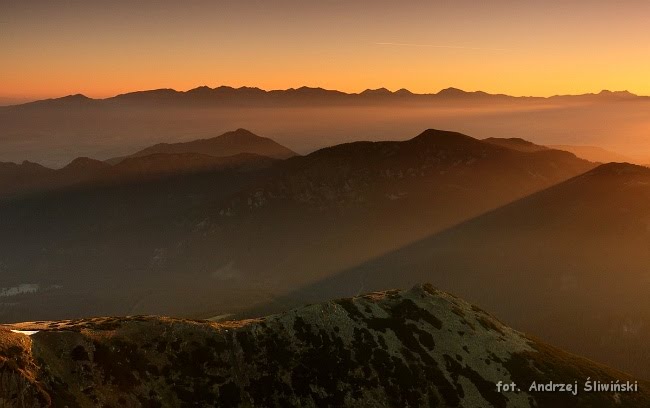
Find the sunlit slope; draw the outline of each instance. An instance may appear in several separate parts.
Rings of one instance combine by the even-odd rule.
[[[260,407],[347,406],[472,407],[578,407],[645,406],[650,404],[649,384],[612,369],[555,348],[507,327],[488,313],[430,285],[419,285],[408,291],[391,290],[307,306],[261,319],[216,323],[145,316],[28,323],[0,327],[0,400],[7,406],[68,406],[89,407],[113,405],[178,407],[187,405]],[[532,391],[530,385],[551,383],[578,385],[578,393]],[[585,392],[585,383],[626,384],[632,392]],[[499,392],[497,384],[515,384],[521,392]],[[38,331],[28,337],[8,330]]]

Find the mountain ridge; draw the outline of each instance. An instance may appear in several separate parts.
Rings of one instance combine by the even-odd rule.
[[[138,90],[103,98],[91,98],[82,94],[73,94],[65,96],[38,100],[19,104],[1,106],[0,108],[43,105],[52,104],[76,104],[102,102],[133,101],[143,101],[149,99],[153,101],[169,101],[174,98],[180,98],[179,101],[188,101],[189,97],[197,96],[203,99],[240,96],[257,97],[299,96],[312,97],[331,97],[348,100],[360,97],[383,97],[398,96],[402,99],[408,97],[419,99],[424,98],[482,98],[541,99],[539,100],[558,98],[615,98],[619,99],[642,98],[649,98],[649,96],[638,95],[627,91],[615,91],[603,90],[594,93],[574,94],[561,94],[544,97],[540,96],[515,96],[499,93],[489,93],[482,91],[467,91],[453,87],[444,88],[436,93],[415,93],[405,88],[391,91],[386,88],[368,89],[357,93],[314,87],[303,86],[298,88],[264,90],[260,88],[243,86],[237,88],[223,85],[212,88],[204,85],[184,91],[180,91],[170,88],[165,88],[145,90]]]
[[[273,160],[294,157],[296,153],[268,138],[258,136],[247,130],[241,128],[215,137],[179,143],[160,143],[138,151],[130,155],[102,161],[86,157],[78,157],[59,169],[52,169],[36,163],[25,161],[21,164],[9,163],[0,163],[0,198],[16,197],[22,194],[39,192],[73,186],[86,182],[106,182],[120,179],[124,181],[130,175],[134,177],[160,177],[168,175],[215,170],[219,168],[242,166],[252,169],[268,166]]]
[[[0,330],[0,371],[5,380],[0,385],[0,401],[5,402],[17,395],[16,405],[47,406],[53,403],[79,407],[115,405],[183,406],[189,404],[216,406],[377,406],[446,407],[483,406],[524,408],[531,406],[555,407],[574,406],[605,407],[617,405],[632,406],[650,403],[649,383],[635,379],[623,373],[555,348],[507,327],[487,312],[456,297],[425,283],[406,291],[392,290],[305,306],[265,318],[242,321],[213,322],[142,316],[85,319],[70,321],[26,323],[3,326]],[[617,393],[591,392],[531,392],[530,384],[567,383],[582,386],[587,380],[605,383],[628,383],[638,391]],[[520,392],[499,392],[497,384],[512,383],[518,386]]]

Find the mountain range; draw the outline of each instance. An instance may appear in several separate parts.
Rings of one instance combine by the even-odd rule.
[[[23,194],[69,187],[89,182],[100,183],[134,181],[139,179],[161,177],[166,175],[212,171],[232,167],[266,167],[275,159],[284,159],[297,155],[287,148],[267,138],[260,137],[244,129],[240,129],[211,138],[175,144],[157,144],[127,156],[102,161],[83,157],[75,159],[61,169],[51,169],[38,164],[25,161],[21,164],[11,163],[0,163],[0,199],[19,196]]]
[[[636,163],[649,163],[650,148],[644,137],[648,125],[646,113],[650,104],[650,98],[623,92],[601,92],[597,94],[548,97],[515,97],[449,88],[434,94],[415,94],[405,90],[393,92],[385,89],[369,90],[356,94],[306,87],[296,89],[267,91],[258,88],[200,87],[186,92],[164,89],[134,92],[103,99],[96,99],[75,95],[0,108],[0,161],[20,162],[27,160],[58,169],[77,157],[92,157],[103,161],[129,155],[161,142],[171,145],[210,138],[232,129],[245,128],[267,136],[301,154],[306,154],[327,146],[362,140],[394,140],[430,127],[453,129],[482,138],[508,138],[525,136],[527,140],[542,145],[578,145],[599,146],[629,157]]]
[[[195,143],[175,145],[171,153],[158,152],[124,159],[114,164],[80,158],[68,166],[86,177],[61,186],[52,185],[0,201],[0,319],[5,322],[113,315],[155,314],[219,320],[229,315],[258,316],[317,301],[374,290],[408,286],[427,280],[498,312],[509,323],[570,350],[643,377],[650,367],[641,350],[648,339],[643,303],[644,267],[647,260],[648,177],[646,168],[627,164],[595,164],[570,153],[535,145],[525,140],[480,140],[460,133],[430,129],[407,141],[354,142],[325,148],[307,155],[280,159],[244,152],[225,157],[182,151]],[[229,138],[269,142],[241,130],[228,134]],[[585,339],[601,339],[585,348]],[[271,143],[281,155],[288,151]],[[594,316],[580,317],[591,310]]]
[[[596,98],[607,99],[646,99],[650,97],[636,95],[627,91],[613,91],[604,90],[596,94],[592,93],[575,95],[559,95],[548,97],[519,97],[502,94],[492,94],[481,91],[466,91],[452,87],[446,88],[436,93],[417,94],[405,89],[391,91],[385,88],[367,89],[358,93],[348,93],[340,91],[308,86],[283,90],[265,90],[255,87],[245,87],[235,88],[228,86],[213,87],[201,86],[187,91],[178,91],[170,88],[131,92],[107,98],[97,99],[78,94],[8,106],[5,108],[16,109],[26,109],[40,107],[96,106],[100,104],[126,103],[137,104],[180,104],[184,106],[192,105],[233,104],[255,105],[302,104],[306,103],[319,105],[335,103],[350,104],[392,98],[401,102],[414,101],[421,101],[425,99],[514,99],[536,100],[571,99],[592,99]]]
[[[426,284],[407,291],[393,290],[311,305],[260,319],[217,323],[149,316],[139,316],[25,323],[0,327],[0,402],[7,406],[73,406],[80,407],[111,406],[179,407],[183,406],[282,407],[328,406],[490,407],[583,407],[646,406],[650,403],[649,383],[558,349],[504,325],[484,310]],[[586,388],[598,385],[631,387],[629,392],[591,392]],[[536,389],[553,383],[577,386],[577,390],[549,392]],[[513,383],[518,391],[499,391],[499,385]]]
[[[488,144],[458,133],[430,130],[406,142],[359,142],[333,147],[279,161],[246,155],[243,167],[239,158],[205,158],[210,163],[236,163],[186,172],[157,170],[155,177],[142,177],[141,162],[175,163],[180,156],[160,154],[127,159],[94,178],[67,187],[26,195],[0,203],[0,257],[3,276],[1,287],[12,293],[24,284],[37,285],[39,294],[27,293],[9,297],[0,310],[3,321],[37,319],[45,313],[47,318],[147,312],[182,315],[205,315],[226,309],[229,313],[325,277],[591,169],[594,165],[563,151],[525,153]]]

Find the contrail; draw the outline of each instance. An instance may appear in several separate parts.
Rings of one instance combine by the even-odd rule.
[[[373,44],[378,45],[398,46],[413,47],[421,47],[436,48],[457,49],[478,50],[501,51],[508,51],[508,49],[500,48],[490,48],[472,47],[445,45],[426,44],[408,43],[386,42],[376,42]]]

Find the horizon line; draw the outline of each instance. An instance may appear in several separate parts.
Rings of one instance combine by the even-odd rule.
[[[650,97],[650,95],[642,95],[636,94],[627,90],[617,90],[613,91],[606,89],[602,89],[596,92],[591,92],[571,94],[555,94],[547,96],[525,95],[511,95],[504,93],[492,93],[479,90],[470,91],[458,88],[452,86],[440,89],[438,92],[420,93],[415,93],[404,87],[392,91],[386,87],[374,88],[368,88],[358,92],[349,92],[315,86],[306,86],[271,89],[266,89],[255,86],[248,86],[246,85],[237,87],[228,85],[220,85],[213,88],[206,85],[202,85],[184,90],[179,90],[172,88],[156,88],[136,90],[120,93],[105,97],[90,97],[82,93],[75,93],[59,96],[29,99],[16,103],[2,104],[0,101],[0,107],[18,106],[37,102],[58,100],[73,97],[82,97],[92,100],[98,101],[112,99],[117,97],[139,93],[162,91],[172,91],[181,94],[206,88],[213,91],[222,88],[237,90],[248,89],[253,89],[268,93],[273,92],[283,92],[303,90],[317,90],[342,94],[352,96],[357,96],[374,91],[386,92],[393,95],[403,93],[407,93],[413,96],[434,96],[443,94],[447,91],[456,92],[466,94],[480,94],[490,96],[502,96],[521,99],[531,98],[540,99],[547,99],[560,97],[594,96],[602,94],[629,94],[630,96],[644,98]],[[0,95],[0,100],[4,98],[8,100],[14,99],[23,99],[15,96],[4,96]]]

